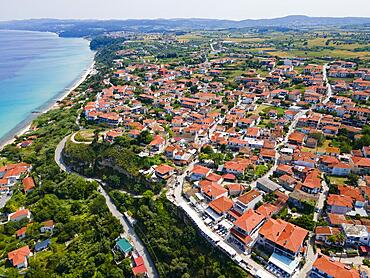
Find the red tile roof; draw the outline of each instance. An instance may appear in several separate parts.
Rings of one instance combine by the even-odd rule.
[[[238,227],[245,231],[249,233],[265,219],[265,217],[261,214],[251,209],[250,209],[247,211],[234,222],[234,226]]]
[[[202,175],[206,176],[210,171],[210,169],[206,167],[199,165],[195,165],[192,170],[192,173],[200,175]]]
[[[24,191],[27,192],[35,188],[35,184],[33,178],[31,177],[28,177],[24,178],[22,182],[24,186]]]
[[[274,205],[273,205],[269,203],[265,203],[258,207],[256,211],[261,214],[266,218],[270,217],[270,216],[275,213],[280,209]]]
[[[16,236],[19,237],[25,234],[26,233],[27,227],[22,227],[22,228],[16,231]]]
[[[213,182],[205,181],[207,180],[202,180],[199,184],[203,193],[209,197],[213,199],[220,197],[223,194],[227,192],[227,190],[218,184]]]
[[[170,172],[175,170],[175,168],[171,166],[164,164],[162,164],[158,166],[155,169],[155,171],[162,175],[164,175]]]
[[[329,213],[327,214],[329,222],[329,223],[333,225],[340,225],[345,223],[349,223],[348,222],[345,217],[346,216],[339,214],[335,214]]]
[[[331,206],[341,206],[351,208],[353,207],[353,201],[351,197],[347,196],[333,194],[329,194],[328,198],[327,199],[327,204]]]
[[[348,267],[342,263],[334,260],[328,257],[323,255],[319,255],[319,256],[316,260],[313,265],[314,268],[318,269],[318,270],[327,274],[332,277],[349,278],[359,278],[360,276],[358,271],[352,268]]]
[[[259,234],[263,236],[267,239],[284,248],[290,250],[294,252],[298,252],[303,243],[303,242],[307,235],[308,231],[302,228],[292,224],[280,219],[275,220],[271,218],[260,228]]]
[[[242,203],[247,205],[248,204],[253,200],[262,194],[256,190],[253,189],[248,192],[244,194],[238,198],[238,201],[242,202]]]
[[[210,208],[211,208],[215,211],[220,214],[225,213],[230,210],[233,206],[233,201],[227,197],[223,196],[221,197],[216,199],[212,201],[208,204]]]
[[[365,200],[360,189],[356,187],[349,186],[343,185],[338,185],[338,189],[340,193],[340,195],[348,196],[350,197],[355,201],[359,201],[364,202]]]
[[[21,210],[17,210],[15,213],[11,214],[10,219],[15,219],[21,216],[25,216],[29,214],[30,213],[28,209],[19,209]]]
[[[30,255],[31,252],[28,246],[25,246],[15,250],[8,253],[8,259],[12,262],[13,266],[17,266],[25,261],[25,258]]]
[[[143,264],[139,266],[137,266],[132,268],[133,274],[136,276],[141,276],[143,274],[147,273],[147,270],[144,264]]]

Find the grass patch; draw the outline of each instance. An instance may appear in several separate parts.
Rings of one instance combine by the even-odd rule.
[[[330,148],[332,141],[330,140],[325,140],[322,146],[321,146],[317,148],[317,152],[322,153],[324,153],[329,146]]]
[[[91,129],[87,130],[84,130],[78,131],[75,135],[74,139],[79,142],[92,142],[94,138],[94,134],[93,130],[89,130]]]
[[[329,176],[329,179],[332,184],[340,185],[344,185],[346,183],[347,179],[348,178],[342,177]]]

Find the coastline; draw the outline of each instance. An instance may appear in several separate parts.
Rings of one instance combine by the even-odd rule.
[[[88,68],[84,70],[82,74],[72,82],[70,86],[63,90],[58,94],[37,108],[36,110],[40,111],[40,113],[32,113],[24,120],[18,124],[0,139],[0,151],[7,145],[11,144],[15,142],[16,138],[23,135],[29,131],[32,123],[39,115],[43,114],[56,107],[58,103],[64,99],[69,95],[79,86],[84,82],[89,75],[93,72],[95,64],[95,57],[92,62]]]

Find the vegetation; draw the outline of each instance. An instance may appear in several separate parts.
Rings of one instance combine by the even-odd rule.
[[[33,164],[32,174],[36,180],[41,182],[42,186],[25,196],[18,186],[11,198],[1,212],[11,212],[23,206],[29,208],[33,215],[32,225],[27,228],[27,236],[23,239],[15,239],[14,234],[16,230],[24,226],[26,222],[10,223],[0,227],[1,259],[6,258],[8,252],[27,244],[32,250],[34,243],[38,240],[44,239],[51,235],[39,234],[40,222],[51,219],[57,223],[51,238],[52,242],[49,251],[45,251],[30,259],[30,266],[26,274],[27,277],[107,277],[121,277],[127,274],[123,266],[118,267],[113,262],[113,257],[110,251],[114,244],[114,240],[122,231],[118,220],[113,217],[106,206],[104,198],[98,193],[96,183],[88,182],[76,175],[69,175],[60,171],[54,160],[54,151],[56,146],[63,137],[75,129],[75,118],[79,107],[77,103],[69,109],[56,109],[42,115],[35,120],[34,124],[38,128],[31,135],[38,136],[32,145],[24,149],[17,148],[13,145],[9,145],[1,152],[1,156],[12,162],[24,161]],[[7,277],[17,277],[17,272],[7,264],[0,269]]]
[[[147,192],[144,198],[133,198],[126,194],[113,190],[110,194],[115,203],[122,212],[126,211],[139,221],[135,224],[135,229],[144,241],[149,250],[161,276],[166,277],[226,277],[232,273],[234,277],[247,277],[247,274],[217,249],[211,248],[210,244],[204,240],[202,236],[198,234],[194,227],[187,222],[189,221],[183,213],[168,201],[164,195],[155,200],[152,193]]]

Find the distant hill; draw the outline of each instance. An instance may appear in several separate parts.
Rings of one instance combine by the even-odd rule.
[[[273,27],[296,28],[324,26],[341,26],[370,24],[370,18],[358,17],[311,17],[300,15],[292,15],[284,17],[269,19],[248,19],[239,21],[211,19],[166,19],[136,20],[132,19],[124,20],[69,20],[47,19],[38,19],[0,22],[0,29],[26,30],[35,31],[48,31],[57,33],[61,36],[72,37],[77,37],[97,35],[105,32],[122,31],[136,31],[147,32],[170,31],[208,30],[262,27]]]

